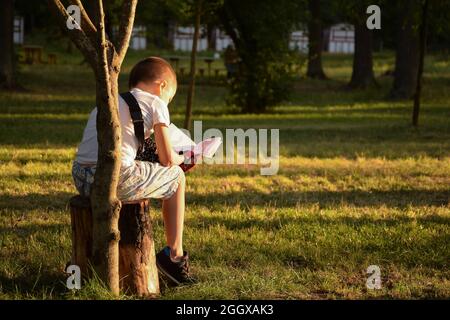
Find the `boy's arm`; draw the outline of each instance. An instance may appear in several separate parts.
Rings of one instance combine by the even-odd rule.
[[[164,166],[168,166],[179,165],[184,162],[185,158],[183,155],[180,155],[175,152],[172,147],[169,136],[168,127],[162,123],[157,123],[154,127],[155,140],[158,152],[160,163]]]

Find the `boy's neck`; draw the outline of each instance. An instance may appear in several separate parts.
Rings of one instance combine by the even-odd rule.
[[[136,88],[151,94],[155,95],[159,97],[159,89],[157,86],[150,84],[139,83],[133,88]]]

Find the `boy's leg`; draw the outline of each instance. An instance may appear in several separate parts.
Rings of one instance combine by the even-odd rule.
[[[183,251],[183,231],[185,204],[185,178],[183,170],[179,166],[165,167],[155,163],[136,161],[136,165],[121,169],[121,173],[118,190],[119,199],[123,201],[130,201],[138,199],[148,198],[163,199],[163,214],[167,246],[156,255],[158,268],[162,272],[177,284],[189,282],[193,282],[193,279],[190,275],[189,268],[189,258],[188,253]]]
[[[93,183],[95,174],[96,166],[81,165],[77,161],[73,161],[72,166],[72,175],[76,188],[82,197],[90,197],[90,190]]]
[[[180,180],[177,191],[169,198],[163,201],[163,215],[167,245],[171,248],[171,258],[178,259],[183,257],[183,229],[184,223],[185,201],[185,178],[184,173],[181,173]]]

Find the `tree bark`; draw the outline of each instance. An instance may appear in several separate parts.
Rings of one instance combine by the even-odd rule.
[[[397,29],[396,58],[395,62],[394,77],[392,88],[388,96],[393,99],[410,99],[413,95],[417,82],[419,58],[419,38],[418,34],[414,29],[414,21],[412,16],[414,15],[415,7],[414,1],[403,1],[404,6],[399,6],[398,13],[400,16]]]
[[[192,108],[193,103],[195,88],[196,64],[196,57],[198,40],[199,36],[201,12],[202,0],[197,0],[195,3],[196,6],[195,11],[195,16],[194,35],[192,45],[191,55],[190,62],[190,75],[188,93],[187,98],[185,119],[184,126],[189,131],[191,126]]]
[[[323,39],[321,18],[320,5],[320,0],[309,0],[308,5],[311,16],[308,22],[308,54],[307,77],[312,78],[325,79],[327,78],[323,70],[322,63],[322,53]]]
[[[140,296],[151,297],[159,294],[159,283],[152,229],[151,221],[149,213],[149,200],[142,200],[137,202],[123,204],[120,212],[119,225],[121,236],[119,243],[119,267],[120,287],[123,292]],[[71,198],[70,202],[72,233],[72,252],[71,265],[79,265],[83,279],[87,279],[92,276],[93,246],[93,219],[91,206],[89,198],[84,198],[78,195]]]
[[[78,195],[71,198],[69,203],[70,207],[72,236],[72,252],[70,264],[79,266],[83,278],[88,278],[91,276],[93,239],[92,222],[92,211],[89,198],[84,198]]]
[[[14,6],[14,0],[4,0],[2,3],[2,8],[0,12],[0,73],[0,87],[7,89],[13,89],[15,85],[14,68],[14,57],[13,34]]]
[[[101,279],[105,279],[113,294],[119,295],[119,266],[118,245],[120,238],[118,223],[121,204],[117,197],[117,189],[120,166],[121,131],[118,110],[118,73],[114,67],[113,54],[112,49],[106,41],[104,25],[104,16],[102,0],[97,0],[98,19],[97,32],[98,64],[97,68],[96,87],[97,122],[96,122],[98,146],[98,160],[91,197],[91,203],[93,210],[93,262],[95,270]]]
[[[206,32],[207,30],[207,42],[208,50],[215,51],[216,47],[216,29],[214,25],[212,24],[208,24],[207,27]]]
[[[119,244],[119,264],[120,284],[123,291],[132,293],[141,296],[155,296],[159,294],[159,284],[158,271],[156,265],[156,260],[151,221],[149,211],[149,200],[148,199],[135,203],[125,204],[120,213],[119,228],[122,235]]]
[[[425,0],[422,9],[422,16],[420,28],[420,44],[419,61],[417,79],[417,84],[415,93],[414,98],[414,104],[413,108],[412,123],[416,128],[419,124],[419,118],[420,104],[422,84],[422,79],[424,64],[425,51],[426,47],[427,25],[428,1],[429,0]]]
[[[372,53],[373,45],[372,30],[367,29],[365,21],[361,21],[355,24],[355,50],[353,58],[353,67],[351,79],[348,87],[352,89],[358,88],[361,89],[366,88],[372,85],[376,85],[373,69],[373,62]]]
[[[123,59],[126,53],[133,26],[137,0],[125,0],[122,9],[122,17],[119,29],[119,38],[117,50],[107,38],[105,32],[103,4],[102,0],[97,0],[95,4],[97,16],[95,27],[82,7],[81,1],[71,1],[80,6],[82,17],[80,28],[67,31],[69,36],[94,70],[96,81],[98,160],[91,196],[93,223],[93,266],[100,279],[104,281],[114,295],[119,295],[119,255],[118,257],[120,235],[118,226],[121,204],[117,197],[117,188],[119,176],[120,162],[121,131],[118,110],[118,77]],[[49,0],[50,5],[59,19],[62,26],[66,30],[66,21],[70,18],[65,8],[59,0]]]

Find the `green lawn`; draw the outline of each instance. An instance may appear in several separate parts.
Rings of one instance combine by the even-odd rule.
[[[325,71],[333,80],[323,82],[298,79],[291,100],[262,115],[240,115],[225,105],[226,88],[219,86],[198,85],[195,97],[194,119],[204,121],[203,128],[280,128],[280,170],[276,176],[260,176],[258,167],[246,165],[201,165],[188,174],[185,244],[191,255],[193,270],[201,281],[191,287],[171,288],[162,283],[162,299],[247,298],[295,299],[350,298],[450,298],[450,258],[450,62],[437,56],[429,57],[426,62],[423,103],[418,130],[410,126],[412,103],[408,101],[392,102],[384,100],[393,79],[379,76],[380,89],[351,92],[342,89],[351,72],[351,57],[325,55]],[[75,194],[69,168],[88,115],[94,103],[94,83],[89,68],[79,65],[80,58],[75,55],[61,58],[57,66],[22,66],[20,81],[29,91],[20,93],[0,93],[0,299],[109,298],[108,294],[96,283],[87,283],[81,291],[72,293],[65,289],[64,267],[70,256],[70,219],[67,206],[69,198]],[[381,269],[382,290],[366,290],[366,267],[377,264]],[[176,124],[182,125],[186,87],[182,85],[171,107],[172,118]],[[157,248],[164,246],[161,214],[156,201],[152,212]],[[393,66],[393,56],[388,53],[375,56],[375,74],[380,75]],[[127,59],[121,81],[123,90],[131,64],[144,55],[132,51]]]

